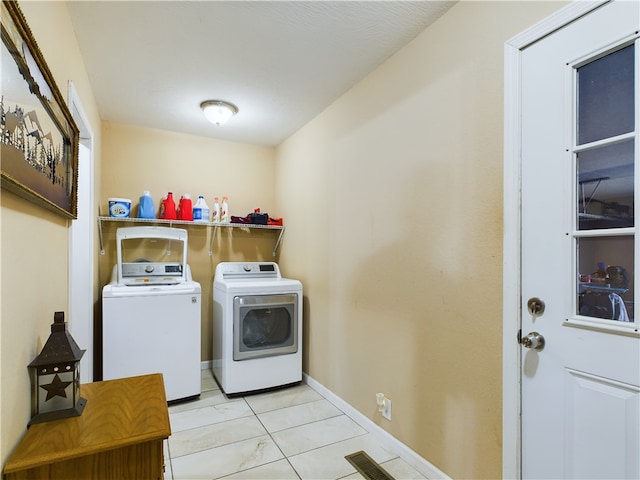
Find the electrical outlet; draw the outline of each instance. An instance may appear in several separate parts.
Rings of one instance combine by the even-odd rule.
[[[383,407],[381,412],[383,417],[390,421],[391,421],[391,409],[392,407],[391,400],[387,398],[385,398],[384,406]]]
[[[376,393],[376,401],[379,413],[381,411],[382,416],[388,420],[391,420],[391,400],[385,397],[384,393]]]

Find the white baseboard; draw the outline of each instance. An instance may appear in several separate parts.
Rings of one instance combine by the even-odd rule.
[[[435,480],[451,480],[451,478],[418,454],[360,412],[308,375],[303,372],[303,381],[310,387],[316,391],[363,428],[373,435],[377,437],[403,460],[417,470],[428,479]]]
[[[205,370],[213,368],[212,367],[212,361],[201,361],[201,370]]]

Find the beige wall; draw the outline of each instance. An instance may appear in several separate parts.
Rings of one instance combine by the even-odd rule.
[[[145,189],[151,192],[157,213],[162,196],[172,190],[176,203],[183,193],[189,193],[195,203],[198,195],[204,195],[211,209],[214,196],[229,195],[229,212],[235,216],[245,216],[257,207],[275,217],[280,216],[275,208],[274,187],[274,170],[275,148],[246,145],[163,131],[105,122],[102,129],[104,171],[102,177],[103,196],[100,200],[101,214],[108,215],[107,202],[109,197],[122,197],[132,199],[133,215],[137,215],[138,199]],[[239,229],[219,231],[214,243],[213,255],[209,257],[212,229],[199,226],[188,226],[189,242],[188,260],[194,279],[202,286],[202,326],[201,351],[203,361],[212,359],[212,283],[215,267],[219,261],[273,261],[272,252],[278,232]],[[103,230],[106,252],[100,259],[100,285],[108,284],[113,266],[116,262],[115,249],[116,228],[134,224],[106,223]]]
[[[39,352],[49,335],[54,312],[68,309],[68,221],[2,190],[0,210],[1,234],[1,263],[0,384],[0,450],[2,465],[25,431],[30,417],[30,390],[27,366]],[[95,134],[96,172],[100,170],[100,148],[99,119],[91,90],[64,2],[20,2],[28,23],[64,98],[67,99],[67,81],[73,81]]]
[[[277,149],[276,197],[290,225],[280,264],[289,275],[300,278],[305,286],[305,371],[453,478],[499,478],[501,474],[502,211],[503,73],[503,45],[506,40],[561,7],[557,2],[461,2],[402,50]],[[393,402],[392,422],[382,419],[376,410],[375,392],[384,392]]]

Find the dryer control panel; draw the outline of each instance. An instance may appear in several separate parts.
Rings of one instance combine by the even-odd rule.
[[[216,268],[216,276],[220,279],[246,279],[259,278],[263,279],[276,278],[276,279],[281,278],[280,272],[277,264],[273,262],[250,262],[246,263],[238,262],[220,262]]]

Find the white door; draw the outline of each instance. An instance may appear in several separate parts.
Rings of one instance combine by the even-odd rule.
[[[639,114],[640,2],[618,1],[607,4],[522,50],[521,267],[522,317],[521,398],[522,478],[640,478],[640,341],[635,303],[640,287],[634,283],[638,265],[638,185],[640,174],[634,166],[639,150]]]

